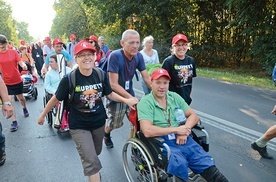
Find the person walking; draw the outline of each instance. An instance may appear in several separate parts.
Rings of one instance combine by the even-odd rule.
[[[31,54],[34,61],[37,72],[37,74],[41,77],[42,77],[41,72],[42,67],[44,63],[43,54],[43,52],[41,48],[37,43],[33,43],[31,51]]]
[[[56,54],[61,54],[65,57],[64,58],[66,61],[68,67],[72,68],[72,62],[73,58],[70,55],[66,50],[63,50],[63,41],[59,38],[55,38],[53,41],[53,43],[54,51],[52,51],[46,56],[44,65],[43,66],[42,71],[45,75],[47,73],[50,61],[50,56],[55,54],[58,55]]]
[[[258,151],[259,154],[264,158],[269,159],[273,159],[273,155],[272,157],[267,151],[267,143],[272,139],[276,137],[276,125],[273,125],[259,138],[253,142],[251,144],[251,148],[254,150]],[[276,115],[276,104],[271,112],[272,114]]]
[[[104,52],[104,53],[106,56],[109,50],[108,46],[105,44],[105,38],[103,36],[99,36],[99,40],[98,38],[99,42],[100,49]]]
[[[2,73],[4,81],[6,85],[8,92],[9,96],[9,100],[12,101],[15,94],[17,98],[22,106],[24,117],[29,117],[29,113],[26,107],[26,101],[23,95],[23,82],[20,74],[18,68],[18,64],[23,70],[27,70],[27,66],[21,59],[19,55],[15,50],[9,49],[7,48],[7,44],[8,42],[6,36],[2,35],[0,35],[0,69]],[[12,132],[17,131],[18,127],[18,123],[16,119],[16,115],[14,110],[12,117],[11,116],[12,122],[10,130]]]
[[[100,182],[100,176],[99,172],[102,167],[101,163],[98,157],[102,150],[102,144],[104,133],[105,120],[107,118],[105,110],[101,97],[106,96],[110,99],[119,102],[123,102],[132,108],[138,101],[138,99],[132,98],[126,99],[112,91],[106,73],[105,73],[99,69],[100,73],[103,74],[101,79],[97,72],[98,68],[94,68],[94,64],[96,57],[96,51],[91,44],[85,41],[80,41],[75,47],[74,53],[76,62],[78,66],[75,71],[75,91],[70,105],[69,114],[69,121],[70,133],[74,141],[82,162],[84,173],[84,175],[89,177],[89,182]],[[47,113],[54,107],[56,103],[67,99],[70,91],[68,76],[71,76],[67,74],[61,81],[55,94],[48,103],[38,119],[38,124],[42,125],[44,123],[44,119]]]
[[[173,37],[172,42],[172,54],[163,61],[162,68],[163,68],[168,71],[171,77],[171,80],[169,86],[169,90],[177,93],[185,100],[188,105],[190,105],[192,101],[191,95],[192,89],[192,84],[193,78],[197,76],[196,73],[196,67],[194,59],[186,54],[189,47],[188,38],[183,34],[178,34]]]
[[[66,47],[67,47],[66,51],[70,54],[72,58],[74,57],[74,50],[75,46],[77,43],[77,36],[74,34],[70,34],[70,41],[67,45]],[[74,58],[72,61],[72,68],[75,64]]]
[[[133,98],[134,96],[133,84],[132,80],[137,68],[139,70],[145,82],[150,89],[150,78],[146,70],[146,69],[143,57],[138,50],[140,46],[140,36],[138,32],[131,29],[129,29],[123,32],[121,41],[120,42],[122,49],[114,50],[110,55],[108,61],[108,67],[107,69],[109,77],[110,84],[113,91],[125,98]],[[110,135],[112,130],[119,128],[123,125],[123,120],[125,115],[128,111],[127,105],[123,103],[119,103],[112,100],[107,100],[107,108],[108,118],[106,124],[104,141],[107,148],[113,148],[113,142]],[[131,134],[132,136],[133,127],[131,130]]]
[[[13,108],[9,99],[8,92],[4,82],[2,78],[1,73],[0,74],[0,100],[2,107],[2,113],[8,120],[13,114]],[[5,161],[6,161],[5,144],[5,137],[3,133],[2,132],[2,125],[0,121],[0,166],[4,165]]]
[[[150,35],[146,37],[145,37],[142,42],[142,46],[143,48],[140,52],[143,56],[145,63],[146,67],[151,64],[155,64],[159,63],[159,60],[158,53],[154,48],[153,50],[154,38]],[[150,92],[151,90],[147,87],[143,79],[141,79],[142,87],[145,94],[151,93]]]

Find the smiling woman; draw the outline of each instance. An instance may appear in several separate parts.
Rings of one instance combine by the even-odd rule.
[[[28,23],[29,27],[28,28],[30,35],[39,40],[48,35],[52,25],[52,22],[55,16],[55,12],[53,9],[53,5],[55,0],[26,0],[22,1],[14,0],[5,0],[6,2],[12,6],[13,16],[16,20],[20,22],[24,22]]]

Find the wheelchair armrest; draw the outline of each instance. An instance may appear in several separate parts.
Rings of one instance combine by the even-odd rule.
[[[166,142],[165,141],[163,138],[159,137],[154,137],[152,138],[157,144],[161,144],[161,145]]]

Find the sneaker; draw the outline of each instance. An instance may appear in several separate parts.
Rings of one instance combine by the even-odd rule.
[[[23,113],[25,118],[28,117],[29,117],[29,113],[27,109],[28,108],[23,108]]]
[[[267,149],[265,145],[265,147],[260,147],[255,143],[257,142],[253,142],[252,144],[251,142],[251,148],[254,150],[258,151],[260,155],[264,158],[269,159],[273,159],[273,157],[267,153]]]
[[[0,154],[0,166],[4,165],[4,164],[6,160],[6,153],[2,153],[4,154]]]
[[[110,136],[104,136],[104,141],[107,148],[113,148],[113,143]]]
[[[17,131],[18,127],[18,125],[17,121],[13,121],[11,125],[10,131],[12,132]]]

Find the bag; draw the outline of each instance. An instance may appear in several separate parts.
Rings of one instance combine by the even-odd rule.
[[[133,124],[135,132],[133,133],[135,133],[140,130],[139,125],[138,116],[137,107],[135,110],[131,109],[128,116],[128,120]]]
[[[60,129],[65,131],[68,130],[69,130],[68,115],[69,113],[67,109],[64,109],[62,114],[62,118],[61,122]]]

